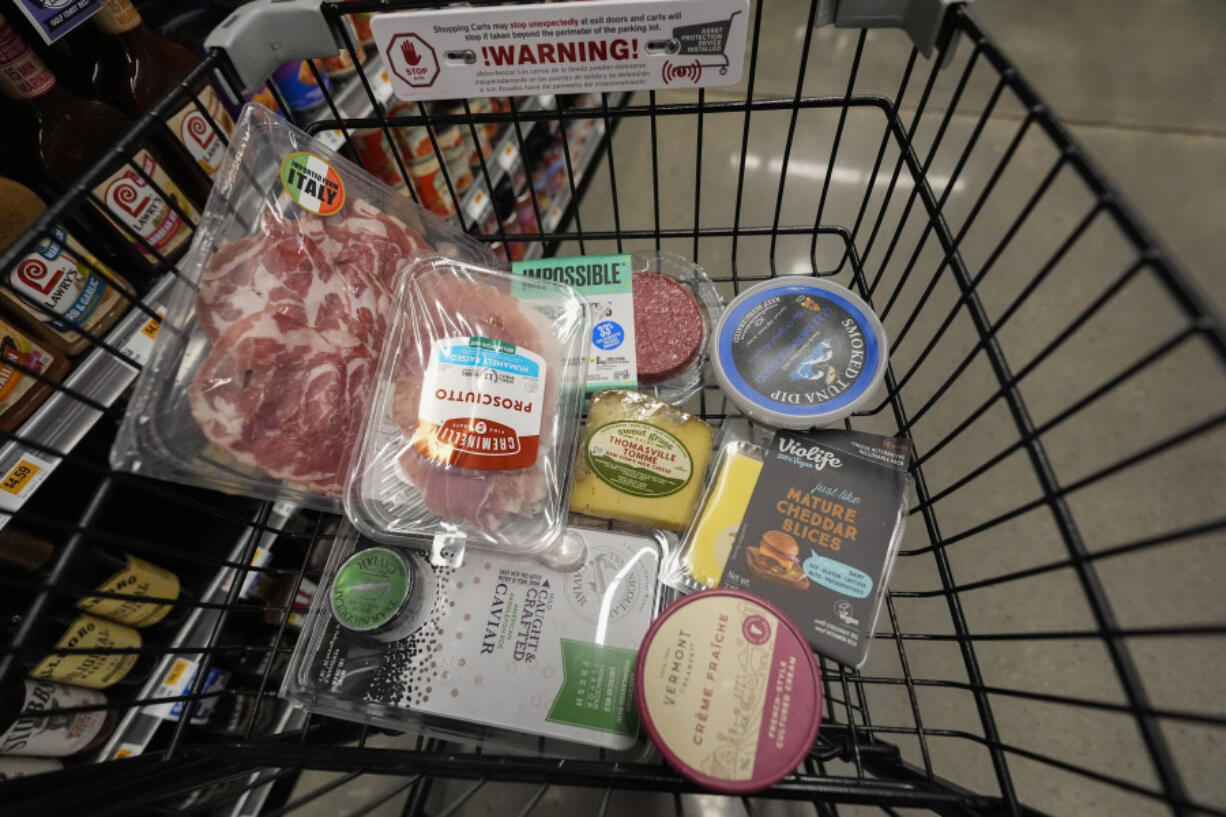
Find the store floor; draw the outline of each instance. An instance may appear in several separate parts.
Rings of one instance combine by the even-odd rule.
[[[973,11],[1221,312],[1226,310],[1220,263],[1226,256],[1226,83],[1221,81],[1221,43],[1226,41],[1226,4],[1212,0],[1119,3],[1115,0],[979,0]],[[1086,328],[1026,376],[1019,387],[1037,426],[1055,420],[1041,438],[1057,478],[1066,486],[1218,411],[1226,402],[1221,367],[1194,341],[1067,419],[1060,413],[1161,342],[1183,318],[1146,272],[1118,284],[1130,257],[1119,234],[1098,218],[1001,329],[1000,342],[1016,372],[1100,293],[1120,290]],[[912,431],[922,456],[997,389],[983,356],[969,364],[947,392],[938,390],[976,343],[969,322],[958,318],[927,358],[920,353],[957,300],[947,273],[923,293],[943,258],[931,239],[916,254],[915,275],[899,286],[922,222],[889,254],[890,218],[864,269],[870,280],[882,270],[878,308],[898,289],[886,318],[896,374],[916,369],[901,393],[911,416],[932,400]],[[826,183],[823,224],[853,225],[881,139],[880,113],[860,108],[848,116],[833,172],[825,179],[838,113],[810,110],[799,115],[777,216],[776,197],[789,123],[788,111],[754,114],[746,141],[740,225],[812,224]],[[1220,516],[1226,437],[1221,429],[1070,494],[1067,502],[1090,552]],[[1221,535],[1197,537],[1096,562],[1098,576],[1121,627],[1222,623],[1226,616]],[[989,698],[1002,743],[1153,789],[1160,785],[1132,716],[995,694]],[[617,213],[622,229],[652,229],[657,216],[663,229],[694,225],[695,118],[661,117],[655,137],[658,187],[652,184],[652,135],[648,118],[625,120],[614,135]],[[977,640],[975,650],[986,685],[1120,705],[1126,699],[1103,641],[1095,638]],[[925,729],[932,772],[973,790],[1000,794],[973,697],[966,690],[919,686],[919,725],[903,686],[868,685],[873,725]],[[1067,568],[959,594],[972,634],[1094,630],[1095,621],[1075,572]],[[1226,646],[1220,639],[1125,638],[1153,706],[1225,715]],[[985,281],[981,293],[989,313],[1000,316],[1094,204],[1068,174],[1061,175]],[[1068,557],[1049,507],[1041,505],[946,547],[954,579],[964,584]],[[1170,813],[1160,804],[1011,753],[1009,775],[1023,803],[1045,812],[1089,817]],[[604,791],[539,787],[450,781],[433,787],[428,814],[598,813]],[[1042,495],[1026,453],[1013,449],[1001,462],[932,505],[947,539]],[[957,156],[939,152],[928,176],[938,195],[953,181],[946,211],[954,227],[962,224],[1011,141],[1025,125],[1025,111],[1006,98],[995,105],[963,170],[957,171]],[[1027,132],[961,251],[975,270],[1058,157],[1042,133]],[[700,225],[728,226],[736,217],[744,115],[708,113],[703,123]],[[1191,799],[1226,808],[1226,733],[1194,724],[1164,721],[1162,730]],[[1014,419],[999,400],[923,464],[930,486],[945,487],[1018,440]],[[697,259],[716,275],[810,272],[808,239],[704,238]],[[768,5],[754,94],[786,97],[795,94],[806,3]],[[966,681],[965,664],[954,641],[878,641],[863,675],[901,678],[903,654],[913,678]],[[615,792],[606,805],[610,814],[812,814],[813,805]],[[352,814],[389,795],[370,815],[401,814],[405,779],[364,775],[293,813],[304,815]],[[826,28],[814,34],[804,94],[843,94],[859,34]],[[897,32],[870,32],[855,89],[894,96],[909,46]],[[991,100],[997,75],[977,69],[949,121],[944,144],[965,145]],[[946,600],[938,596],[895,599],[896,628],[908,634],[953,632]],[[613,192],[606,163],[596,173],[580,212],[583,231],[614,229]],[[942,586],[930,552],[901,558],[890,586],[893,591],[930,590]],[[925,152],[956,83],[939,81],[915,141]],[[814,252],[822,270],[839,264],[841,245],[823,236]],[[923,768],[919,740],[881,732],[901,747],[905,759]],[[929,66],[921,61],[903,107],[908,122]],[[928,533],[914,516],[904,548],[929,546]],[[897,427],[888,410],[855,426],[890,432]],[[300,781],[296,797],[330,780],[332,775],[310,773]],[[888,155],[871,200],[884,196],[894,153]],[[744,97],[742,88],[708,91],[707,102]],[[663,248],[694,255],[692,240],[665,240]],[[971,48],[963,41],[951,71],[961,71]],[[615,250],[611,242],[586,242],[587,253]],[[855,775],[853,765],[834,763],[830,774]],[[895,209],[912,193],[904,177]],[[651,241],[635,240],[623,249],[650,248]],[[839,807],[842,816],[871,810]]]

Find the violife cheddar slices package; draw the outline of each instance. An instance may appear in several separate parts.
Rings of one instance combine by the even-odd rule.
[[[361,533],[383,543],[434,547],[454,552],[469,546],[540,557],[557,566],[574,566],[583,553],[563,536],[584,388],[588,318],[581,295],[569,285],[517,276],[436,256],[422,257],[405,269],[369,412],[362,428],[345,497],[346,513]]]
[[[877,618],[904,529],[910,445],[905,439],[842,430],[801,433],[780,430],[765,452],[764,461],[719,581],[719,587],[743,590],[767,599],[793,618],[816,652],[852,667],[860,667],[867,658]]]
[[[115,469],[266,499],[284,499],[324,510],[339,511],[350,458],[366,410],[401,271],[418,253],[429,252],[485,263],[494,261],[487,249],[261,105],[247,105],[233,135],[179,279],[172,285],[154,349],[138,380],[110,459]]]

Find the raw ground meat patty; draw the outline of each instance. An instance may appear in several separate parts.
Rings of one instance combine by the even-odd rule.
[[[667,275],[651,272],[633,272],[634,325],[638,380],[642,384],[652,384],[664,382],[683,372],[700,353],[703,341],[703,319],[701,310],[695,297],[687,287]]]
[[[492,533],[512,514],[529,515],[537,511],[547,495],[549,475],[543,464],[543,453],[550,444],[550,423],[557,385],[557,363],[552,352],[544,347],[538,330],[512,296],[486,284],[434,273],[425,273],[414,280],[415,324],[406,334],[394,385],[392,417],[405,434],[406,442],[398,457],[398,465],[407,478],[421,493],[428,511],[449,522],[469,521]],[[422,384],[433,338],[478,336],[507,341],[546,358],[546,381],[543,398],[540,448],[542,455],[532,467],[513,471],[487,471],[448,465],[423,456],[407,443],[417,423]]]
[[[207,438],[243,463],[259,468],[270,476],[330,496],[339,496],[374,379],[376,362],[387,331],[396,278],[412,252],[429,246],[414,232],[361,199],[353,199],[337,214],[324,218],[302,212],[296,220],[265,211],[259,233],[218,248],[205,267],[196,299],[197,316],[212,346],[187,389],[192,413]]]

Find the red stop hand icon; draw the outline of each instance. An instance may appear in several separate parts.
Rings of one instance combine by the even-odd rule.
[[[440,67],[438,57],[432,45],[420,35],[414,32],[403,32],[394,35],[384,48],[385,61],[392,73],[407,85],[416,88],[432,87],[439,74]]]

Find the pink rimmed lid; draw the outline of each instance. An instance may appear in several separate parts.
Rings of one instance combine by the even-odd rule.
[[[719,589],[691,594],[666,609],[648,630],[637,659],[635,690],[640,719],[652,741],[682,776],[714,791],[727,794],[747,794],[765,789],[792,773],[807,755],[818,734],[821,717],[821,675],[811,650],[799,628],[776,607],[757,597],[741,591]]]

